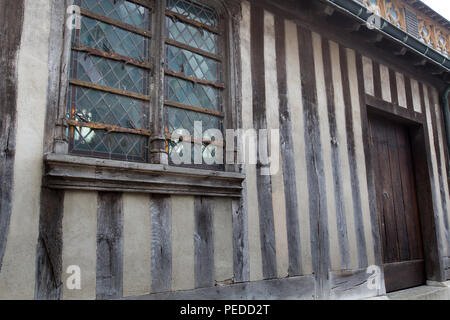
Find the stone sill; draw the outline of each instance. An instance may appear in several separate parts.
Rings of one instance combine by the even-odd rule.
[[[91,158],[51,153],[44,155],[45,172],[44,177],[44,186],[53,189],[122,192],[168,194],[203,196],[230,197],[241,197],[242,184],[246,176],[240,173],[203,170],[201,169],[183,168],[157,164],[139,163]]]

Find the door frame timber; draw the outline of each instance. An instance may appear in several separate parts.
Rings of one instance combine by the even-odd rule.
[[[405,124],[408,128],[412,152],[413,168],[415,176],[415,181],[422,236],[422,242],[424,251],[425,275],[427,281],[435,281],[440,282],[445,281],[445,273],[444,262],[438,234],[438,209],[433,201],[432,188],[432,183],[431,148],[428,132],[428,125],[425,113],[420,113],[416,112],[410,108],[403,108],[396,104],[388,102],[367,94],[365,94],[365,103],[361,104],[362,110],[361,110],[364,132],[363,137],[365,145],[369,147],[368,122],[368,117],[372,114],[376,115]],[[373,170],[370,151],[365,154],[367,170]],[[374,184],[374,181],[369,181],[370,184]],[[378,208],[376,213],[378,216]],[[379,232],[378,237],[381,236]]]

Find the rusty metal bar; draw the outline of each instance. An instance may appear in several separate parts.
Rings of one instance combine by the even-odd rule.
[[[74,120],[66,120],[67,124],[71,126],[78,127],[85,127],[97,130],[104,130],[108,132],[132,134],[146,136],[151,136],[151,131],[143,129],[132,129],[120,127],[121,126],[110,125],[94,122],[81,122]]]
[[[133,98],[145,101],[150,101],[150,96],[146,95],[139,94],[131,92],[113,88],[108,87],[76,79],[72,79],[68,82],[72,85],[84,87],[86,88],[98,90],[106,92],[124,96],[131,98]]]
[[[105,58],[122,62],[142,68],[147,69],[151,69],[151,67],[150,62],[146,61],[141,62],[141,61],[125,56],[114,53],[110,53],[94,48],[86,46],[80,44],[76,45],[74,44],[72,47],[73,50],[81,52],[85,52],[91,55],[93,55]]]
[[[193,47],[177,41],[168,38],[165,40],[166,44],[174,46],[183,49],[208,57],[217,61],[222,62],[222,58],[219,56],[200,49]]]
[[[181,109],[197,112],[211,115],[222,118],[225,116],[222,112],[210,110],[208,109],[191,106],[176,102],[165,100],[164,104],[167,106],[176,108]]]
[[[101,15],[95,13],[82,8],[81,9],[81,14],[84,16],[112,25],[143,36],[149,38],[151,38],[151,31],[138,28],[137,28],[129,24],[118,21],[105,16]]]
[[[188,76],[183,73],[178,72],[170,70],[165,70],[165,74],[171,76],[184,79],[185,80],[192,82],[215,87],[219,89],[224,89],[225,87],[224,83],[217,82],[196,78],[197,77]]]
[[[220,35],[220,32],[215,28],[202,23],[191,19],[186,18],[184,15],[168,10],[166,10],[165,14],[170,17],[180,21],[184,23],[189,24],[195,27],[206,30],[210,32],[215,34]]]

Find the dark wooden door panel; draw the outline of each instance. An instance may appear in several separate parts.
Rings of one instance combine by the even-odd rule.
[[[386,290],[388,292],[396,291],[421,285],[425,283],[425,277],[424,260],[415,260],[409,261],[385,264],[384,269],[385,280]]]
[[[411,145],[407,126],[376,116],[371,116],[369,123],[369,132],[371,139],[371,155],[374,167],[379,223],[383,253],[383,261],[385,265],[385,278],[388,291],[414,286],[424,282],[423,259],[423,254],[421,232],[418,208],[417,204]],[[406,268],[403,275],[399,278],[402,268]]]

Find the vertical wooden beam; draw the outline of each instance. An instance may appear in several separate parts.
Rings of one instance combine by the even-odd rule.
[[[436,199],[436,189],[431,150],[430,133],[427,119],[422,126],[415,128],[411,128],[410,133],[411,141],[414,152],[414,169],[416,177],[417,198],[419,207],[424,251],[426,276],[427,280],[438,281],[444,281],[445,275],[443,261],[441,258],[442,254],[442,247],[440,243],[441,234],[439,224],[439,220],[438,205]],[[424,92],[422,84],[419,87],[421,103],[424,107],[424,115],[428,114],[425,104]]]
[[[285,22],[283,18],[276,16],[275,21],[277,78],[278,85],[279,107],[280,139],[280,145],[283,146],[282,158],[282,164],[285,196],[286,216],[286,220],[288,243],[289,265],[288,272],[289,276],[302,275],[301,251],[299,226],[296,179],[295,170],[295,160],[294,156],[291,117],[287,91],[286,53]]]
[[[374,96],[380,99],[382,99],[382,85],[381,80],[380,66],[377,62],[373,60],[372,63],[373,74],[374,84]]]
[[[302,96],[304,111],[305,144],[307,160],[308,183],[310,215],[313,269],[317,283],[317,298],[322,299],[327,299],[329,292],[328,274],[330,265],[327,218],[327,203],[324,172],[322,154],[322,147],[320,137],[320,130],[318,112],[314,56],[312,42],[312,36],[311,31],[298,26],[298,36],[301,76]]]
[[[152,132],[149,143],[149,158],[151,163],[157,163],[168,164],[168,155],[165,150],[166,146],[166,142],[164,134],[164,79],[165,57],[165,34],[166,18],[165,13],[166,1],[162,0],[155,0],[152,12],[152,19],[153,23],[152,28],[153,31],[151,43],[151,54],[150,59],[152,63],[150,92],[152,104],[151,103],[149,124]]]
[[[248,223],[246,211],[243,204],[240,200],[234,199],[232,201],[233,237],[233,262],[234,278],[234,282],[245,282],[250,280],[249,256],[248,249]]]
[[[62,244],[62,225],[64,202],[64,191],[60,190],[54,190],[43,188],[41,192],[41,199],[39,227],[39,234],[36,257],[36,275],[35,300],[59,300],[62,296]]]
[[[406,101],[408,110],[412,111],[414,110],[413,93],[412,94],[411,79],[407,76],[405,74],[404,78],[406,95]]]
[[[0,3],[0,75],[0,104],[0,126],[0,272],[2,265],[3,257],[5,252],[13,198],[12,194],[13,190],[14,168],[14,163],[16,146],[17,114],[17,55],[22,37],[22,33],[24,13],[24,1],[20,0],[12,2],[5,0],[1,0]]]
[[[356,153],[354,126],[354,121],[358,119],[353,119],[352,101],[351,96],[349,74],[349,68],[347,50],[340,45],[340,59],[343,89],[344,95],[345,107],[346,125],[348,153],[353,199],[353,214],[355,226],[360,226],[362,223],[362,211],[361,188],[360,179],[358,173],[358,167]],[[361,268],[367,264],[367,250],[364,238],[364,229],[355,227],[356,239],[355,238],[358,254],[358,266]]]
[[[443,166],[441,159],[440,138],[438,132],[438,122],[436,116],[436,107],[438,102],[435,99],[432,88],[428,86],[428,92],[429,106],[431,118],[431,124],[433,132],[433,140],[436,156],[438,173],[439,185],[439,191],[441,196],[442,210],[442,223],[444,224],[444,228],[445,238],[447,242],[443,244],[444,248],[448,249],[443,251],[448,253],[450,241],[449,227],[448,214],[447,192],[445,186],[446,183],[445,178],[446,180],[445,163]]]
[[[399,100],[397,87],[397,79],[395,71],[389,68],[390,89],[391,93],[391,99],[393,104],[395,105],[399,105]]]
[[[328,119],[330,131],[330,141],[334,184],[336,211],[336,221],[338,232],[339,248],[342,268],[348,269],[349,263],[349,248],[347,230],[347,224],[345,214],[345,210],[342,175],[339,147],[340,140],[338,134],[336,115],[335,96],[334,94],[335,88],[333,84],[333,74],[329,40],[322,38],[322,51],[324,70],[328,116]]]
[[[256,131],[267,128],[266,116],[265,79],[264,46],[264,33],[260,31],[264,29],[264,9],[258,6],[253,5],[251,8],[251,57],[253,108],[253,124]],[[271,179],[270,175],[262,175],[263,170],[268,170],[270,166],[268,165],[263,168],[258,155],[258,160],[256,176],[258,198],[261,244],[263,274],[264,279],[277,278],[277,270],[275,246],[275,234],[273,210]]]
[[[172,269],[172,254],[171,231],[171,200],[170,196],[164,195],[155,195],[151,195],[150,201],[151,229],[151,277],[152,281],[151,286],[151,292],[153,293],[171,291]]]
[[[202,197],[196,197],[194,204],[195,226],[194,246],[195,246],[195,288],[210,287],[214,286],[214,245],[213,224],[214,202],[212,198]]]
[[[98,197],[97,226],[97,253],[96,276],[96,299],[117,299],[122,297],[123,291],[123,222],[122,193],[99,192]]]
[[[361,54],[356,54],[356,66],[359,101],[359,106],[361,110],[361,121],[364,149],[367,182],[370,214],[371,228],[374,248],[375,264],[378,266],[382,266],[382,258],[380,234],[379,230],[375,183],[373,167],[370,150],[369,126],[368,123],[367,107],[365,97],[364,79],[363,70],[363,64]],[[384,286],[384,276],[382,282]],[[358,227],[364,227],[363,225]]]

